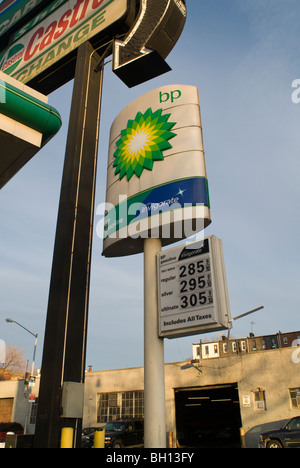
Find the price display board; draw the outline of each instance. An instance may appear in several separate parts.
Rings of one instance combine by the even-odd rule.
[[[231,318],[221,239],[211,236],[204,240],[171,249],[165,250],[158,254],[157,262],[158,270],[158,300],[159,322],[159,336],[169,338],[192,335],[227,329]]]

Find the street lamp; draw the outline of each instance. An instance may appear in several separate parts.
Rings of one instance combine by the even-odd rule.
[[[31,376],[33,376],[34,372],[35,359],[36,355],[37,342],[38,334],[35,334],[21,324],[14,320],[10,318],[6,318],[6,322],[9,323],[14,323],[16,324],[25,330],[33,336],[35,337],[35,341],[33,357],[31,373]]]
[[[33,336],[35,337],[35,343],[34,348],[32,366],[31,371],[31,375],[33,378],[36,353],[37,343],[38,334],[35,334],[18,322],[10,318],[6,318],[6,322],[9,323],[15,323]],[[28,432],[29,407],[30,405],[29,401],[29,397],[26,410],[25,427],[25,434],[29,433]],[[27,394],[27,390],[29,389],[26,389],[24,395],[26,396]]]
[[[228,347],[230,335],[230,331],[232,327],[232,324],[234,320],[237,320],[246,316],[262,309],[264,309],[264,306],[260,306],[260,307],[253,309],[247,312],[232,318],[229,322],[228,332],[227,341],[227,347]]]

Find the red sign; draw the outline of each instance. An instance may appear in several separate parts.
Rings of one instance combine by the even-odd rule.
[[[30,403],[34,403],[36,400],[36,396],[34,394],[30,394],[29,397],[29,401]]]

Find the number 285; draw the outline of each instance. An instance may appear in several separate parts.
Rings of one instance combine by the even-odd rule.
[[[195,263],[191,263],[187,265],[184,265],[180,266],[179,271],[180,269],[180,276],[181,278],[198,273],[202,273],[205,269],[204,261],[202,260]]]

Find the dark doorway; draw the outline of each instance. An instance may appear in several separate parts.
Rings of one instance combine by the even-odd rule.
[[[205,387],[195,387],[175,390],[177,437],[180,447],[240,447],[240,435],[241,421],[239,399],[237,384],[228,384],[228,385]]]

